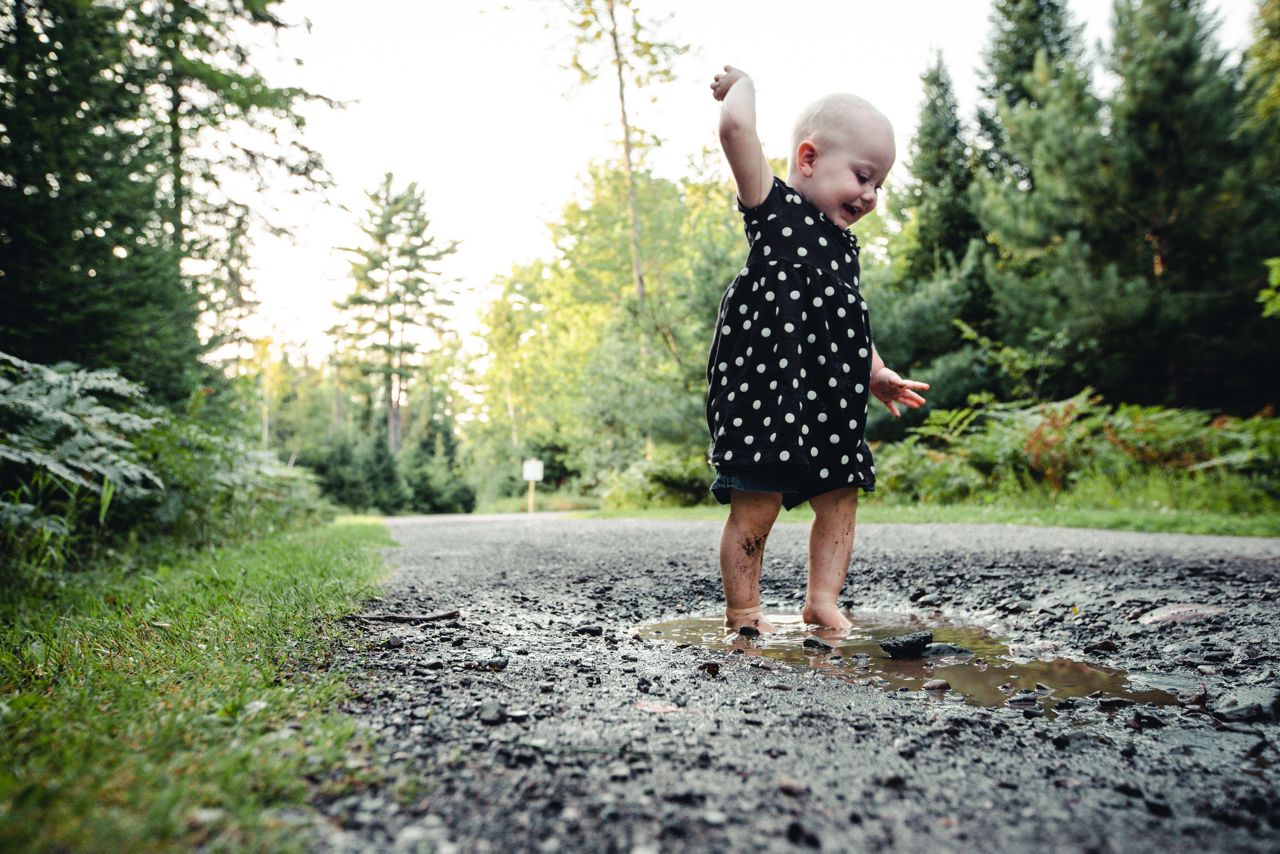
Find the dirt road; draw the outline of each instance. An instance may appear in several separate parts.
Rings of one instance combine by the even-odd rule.
[[[1262,851],[1280,848],[1280,746],[1280,541],[996,526],[868,525],[861,527],[845,598],[851,607],[917,627],[981,626],[1004,651],[939,662],[957,668],[989,668],[1067,659],[1081,672],[1124,670],[1130,688],[1164,692],[1165,704],[1151,705],[1105,691],[1073,697],[1067,685],[1011,690],[995,706],[978,705],[961,691],[884,690],[874,678],[885,659],[843,649],[792,649],[792,664],[716,639],[709,646],[677,644],[644,629],[659,621],[715,614],[722,605],[716,563],[717,523],[510,517],[392,519],[394,580],[368,615],[432,615],[458,610],[459,617],[407,625],[373,620],[358,625],[346,668],[361,693],[350,709],[383,753],[373,763],[386,785],[320,805],[332,821],[316,847],[334,849],[499,851],[857,850]],[[806,527],[782,524],[767,543],[763,589],[769,613],[796,613],[803,599]]]

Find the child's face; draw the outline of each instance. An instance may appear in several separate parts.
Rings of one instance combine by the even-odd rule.
[[[878,192],[895,160],[895,151],[892,130],[886,121],[859,121],[850,132],[833,136],[821,144],[808,139],[799,144],[796,154],[796,189],[838,227],[846,229],[877,207]]]

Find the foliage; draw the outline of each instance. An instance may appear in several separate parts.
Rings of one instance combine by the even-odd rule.
[[[30,0],[0,17],[0,75],[5,95],[0,101],[0,273],[3,277],[4,309],[0,313],[0,338],[6,351],[29,361],[50,364],[69,360],[93,368],[114,368],[130,380],[143,383],[158,401],[182,405],[208,375],[198,360],[203,348],[196,333],[197,298],[185,288],[178,271],[180,251],[165,229],[169,217],[160,176],[165,172],[165,153],[148,124],[139,120],[151,109],[146,88],[152,77],[140,64],[128,30],[131,14],[118,3],[84,3],[71,0]]]
[[[1267,265],[1269,272],[1267,286],[1259,294],[1258,300],[1263,306],[1262,313],[1264,317],[1280,316],[1280,257],[1267,260]]]
[[[145,390],[110,371],[87,371],[68,364],[48,368],[0,354],[0,562],[11,575],[31,577],[82,566],[109,548],[141,543],[204,545],[310,521],[324,510],[309,474],[280,464],[272,455],[249,451],[235,438],[215,432],[145,401]]]
[[[912,280],[923,280],[959,263],[967,253],[970,241],[981,237],[968,192],[974,177],[968,158],[950,77],[939,53],[922,77],[924,96],[916,134],[912,142],[909,168],[913,181],[906,186],[900,197],[908,218],[914,219],[914,240],[905,248],[906,273]]]
[[[1079,29],[1072,26],[1063,0],[995,0],[990,17],[992,36],[984,51],[981,92],[984,103],[978,108],[977,121],[979,136],[982,141],[980,159],[987,172],[995,174],[1009,174],[1018,182],[1034,182],[1029,165],[1017,159],[1006,147],[1006,132],[999,110],[1010,109],[1025,102],[1035,106],[1037,94],[1025,84],[1027,76],[1033,72],[1038,58],[1051,66],[1063,59],[1077,57],[1079,53]]]
[[[998,403],[990,398],[975,398],[967,408],[934,411],[904,442],[878,450],[877,463],[886,492],[897,497],[933,503],[970,500],[992,501],[1022,491],[1062,494],[1087,488],[1120,497],[1135,483],[1173,480],[1188,486],[1178,494],[1206,510],[1258,512],[1261,507],[1280,507],[1280,420],[1263,415],[1241,420],[1202,412],[1125,404],[1107,405],[1089,389],[1069,399],[1038,403]]]
[[[265,538],[252,544],[187,555],[137,571],[105,566],[40,597],[6,588],[0,606],[0,776],[0,847],[10,851],[158,850],[183,849],[302,850],[295,824],[279,820],[279,809],[305,810],[308,794],[336,795],[362,788],[361,774],[345,763],[364,746],[346,717],[334,712],[351,691],[340,675],[323,667],[341,642],[337,621],[368,595],[383,569],[378,549],[390,543],[382,524],[347,519],[335,526]]]
[[[611,473],[606,479],[601,493],[604,509],[637,508],[672,506],[691,506],[708,503],[710,496],[709,487],[716,474],[706,460],[705,450],[694,454],[681,447],[664,445],[655,448],[652,459],[637,460],[622,471]]]
[[[345,250],[354,256],[350,266],[355,290],[336,305],[345,317],[330,333],[337,341],[340,363],[369,385],[373,376],[379,377],[387,438],[392,453],[398,452],[402,442],[400,410],[417,353],[425,346],[439,348],[444,337],[445,309],[453,304],[451,283],[443,280],[436,264],[456,251],[456,241],[439,241],[430,232],[430,222],[425,211],[425,197],[414,182],[402,190],[393,190],[394,175],[388,172],[379,188],[367,194],[370,204],[361,227],[367,245]]]

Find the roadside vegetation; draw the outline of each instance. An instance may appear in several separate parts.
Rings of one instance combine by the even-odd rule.
[[[305,847],[287,807],[301,805],[305,796],[359,782],[346,760],[362,750],[349,718],[337,710],[347,691],[342,675],[325,668],[339,641],[337,620],[369,595],[384,570],[378,548],[391,544],[381,521],[348,517],[325,527],[270,536],[248,544],[183,554],[138,571],[105,566],[39,594],[8,591],[0,608],[0,725],[0,848],[12,851],[110,851],[205,847],[215,850],[299,850]]]

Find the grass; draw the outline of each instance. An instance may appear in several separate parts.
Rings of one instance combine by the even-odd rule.
[[[384,569],[377,549],[392,542],[377,520],[348,517],[332,525],[204,553],[142,572],[107,569],[70,578],[50,596],[6,592],[0,617],[0,850],[47,851],[302,849],[306,845],[282,808],[301,803],[310,790],[339,790],[359,782],[346,757],[359,748],[350,719],[335,710],[347,691],[341,676],[323,668],[338,641],[337,620],[371,592]]]
[[[1280,516],[1273,514],[1233,514],[1195,510],[1176,510],[1165,507],[1071,507],[1034,502],[990,504],[896,504],[873,498],[862,500],[857,519],[863,523],[979,523],[1074,527],[1156,532],[1280,537]],[[720,506],[697,507],[607,510],[581,513],[591,518],[635,518],[724,520],[728,508]],[[779,516],[781,522],[808,522],[814,517],[808,506],[804,505]]]

